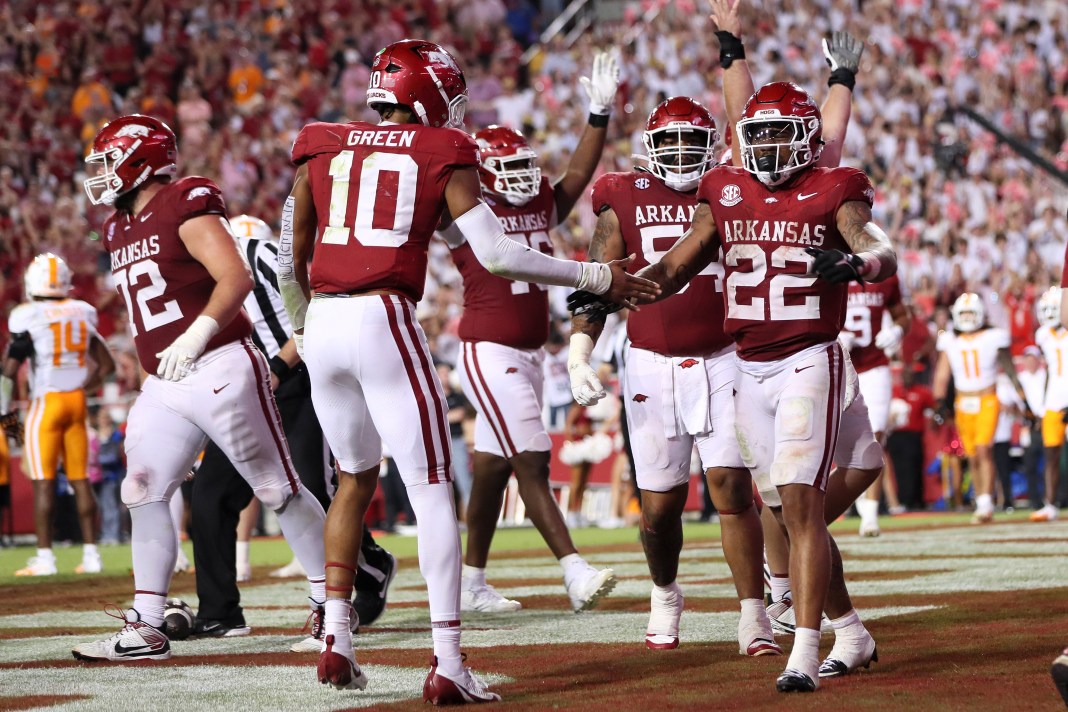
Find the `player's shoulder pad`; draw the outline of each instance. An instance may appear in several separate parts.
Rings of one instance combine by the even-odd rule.
[[[303,127],[297,136],[291,151],[291,161],[298,166],[317,155],[325,153],[333,155],[343,148],[343,133],[341,125],[323,122],[313,122]]]
[[[636,172],[612,172],[601,175],[594,183],[591,190],[591,201],[594,214],[599,215],[607,209],[617,210],[613,202],[622,196],[623,192],[632,181],[639,179],[640,174]],[[648,181],[655,178],[644,176]]]
[[[825,168],[825,180],[831,183],[835,190],[840,196],[840,203],[856,201],[864,202],[870,207],[874,202],[875,190],[869,178],[861,169],[845,166]]]
[[[698,185],[696,196],[699,202],[711,203],[720,197],[724,185],[731,182],[736,184],[740,181],[749,177],[748,173],[742,169],[729,164],[719,164],[708,170],[701,179]]]
[[[179,224],[198,216],[208,214],[216,214],[225,217],[226,213],[225,203],[220,189],[214,182],[207,178],[199,176],[189,176],[178,180],[171,184],[172,198],[177,220]]]
[[[943,351],[950,347],[955,339],[954,333],[950,328],[939,332],[936,341],[936,351]]]
[[[35,304],[31,302],[17,305],[10,313],[8,319],[8,331],[13,334],[29,331],[38,312]]]
[[[449,165],[460,167],[476,167],[480,165],[478,146],[474,138],[469,134],[461,130],[449,127],[424,127],[423,136],[430,140],[430,144],[427,148],[444,156]]]

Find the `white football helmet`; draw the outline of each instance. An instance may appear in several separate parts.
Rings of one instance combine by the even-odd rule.
[[[232,218],[229,221],[234,236],[240,238],[248,238],[264,240],[273,240],[277,238],[274,232],[263,220],[246,214],[243,214]]]
[[[27,267],[24,276],[24,284],[26,296],[30,298],[62,298],[68,296],[71,288],[71,272],[69,267],[62,258],[52,253],[45,253],[37,256]]]
[[[1038,318],[1041,325],[1045,327],[1058,327],[1060,323],[1061,288],[1054,286],[1043,293],[1038,302]]]
[[[951,316],[953,325],[956,330],[963,333],[975,332],[982,327],[985,322],[985,307],[980,296],[974,293],[964,293],[957,298],[951,308]]]

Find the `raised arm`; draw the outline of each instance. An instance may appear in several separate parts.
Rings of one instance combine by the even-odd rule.
[[[554,185],[554,196],[558,223],[562,222],[572,210],[591,180],[602,155],[606,139],[610,113],[619,83],[619,68],[618,49],[607,52],[597,52],[594,59],[593,70],[590,78],[582,77],[582,85],[589,97],[589,118],[565,172]]]
[[[718,230],[709,205],[703,202],[698,204],[690,228],[658,262],[650,265],[638,272],[638,276],[650,280],[659,286],[661,291],[656,300],[662,299],[676,293],[715,259],[720,245]]]
[[[825,167],[837,167],[840,163],[851,113],[853,90],[860,61],[864,48],[864,43],[846,32],[834,32],[822,41],[823,52],[831,71],[828,95],[821,109],[823,124],[823,138],[825,145],[817,165]]]
[[[834,283],[844,283],[854,280],[873,282],[883,281],[897,272],[896,254],[885,232],[872,221],[871,208],[867,203],[860,201],[847,201],[840,206],[836,215],[837,228],[852,252],[846,253],[837,249],[806,248],[806,252],[815,257],[812,268],[814,272],[827,281]]]
[[[314,249],[317,218],[308,177],[307,163],[298,168],[290,194],[283,207],[278,256],[278,284],[283,303],[294,331],[294,344],[299,355],[303,355],[303,332],[308,304],[311,297],[308,268]]]
[[[715,33],[720,44],[720,64],[723,69],[723,93],[728,126],[735,127],[741,118],[745,104],[755,92],[755,88],[751,73],[747,63],[741,38],[741,24],[737,14],[741,0],[709,0],[711,18],[718,29]],[[739,142],[734,140],[731,147],[733,165],[741,166]]]

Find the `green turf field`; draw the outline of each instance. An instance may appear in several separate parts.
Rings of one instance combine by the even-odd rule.
[[[736,654],[737,603],[714,525],[688,524],[679,580],[687,598],[678,650],[653,653],[642,646],[650,583],[635,529],[576,530],[575,542],[593,564],[614,568],[620,584],[596,611],[571,614],[557,566],[532,528],[503,529],[496,539],[488,577],[502,593],[525,604],[517,614],[465,615],[463,645],[469,664],[500,690],[509,709],[739,709],[958,710],[1057,709],[1061,703],[1047,673],[1050,661],[1068,641],[1068,523],[1030,524],[1023,514],[999,517],[995,526],[969,527],[967,514],[884,517],[882,538],[857,538],[855,519],[834,525],[855,604],[879,644],[880,661],[868,672],[825,682],[817,695],[785,701],[772,686],[785,658],[746,658]],[[242,586],[243,604],[254,635],[244,638],[176,642],[172,661],[134,666],[79,663],[69,656],[73,644],[112,634],[118,627],[101,611],[108,603],[130,603],[129,547],[102,548],[106,571],[97,577],[66,574],[46,579],[15,579],[10,575],[33,551],[27,547],[0,551],[0,709],[127,710],[327,710],[384,706],[390,709],[422,709],[421,690],[430,644],[424,585],[417,568],[414,537],[388,536],[379,540],[402,561],[386,613],[357,637],[357,656],[371,680],[365,692],[337,692],[315,681],[315,656],[287,652],[307,617],[304,582],[268,578],[267,572],[291,558],[287,546],[279,539],[255,540],[252,549],[254,580]],[[192,575],[177,574],[171,592],[196,603]],[[72,571],[81,554],[78,547],[56,550],[61,571]],[[820,649],[826,654],[832,642],[828,633]],[[778,640],[789,651],[789,636]]]

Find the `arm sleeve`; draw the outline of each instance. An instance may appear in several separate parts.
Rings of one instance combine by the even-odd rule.
[[[34,353],[34,347],[31,335],[27,332],[22,332],[18,333],[13,333],[7,351],[7,357],[22,362],[33,357]]]
[[[579,288],[583,280],[583,265],[575,261],[556,259],[515,241],[506,235],[499,220],[485,202],[479,204],[454,220],[453,226],[470,245],[477,259],[492,274],[509,279],[551,285]]]
[[[279,244],[277,256],[277,280],[279,293],[293,329],[296,331],[303,330],[308,306],[308,300],[297,280],[293,260],[293,227],[292,227],[295,198],[291,196],[285,200],[282,213]]]

